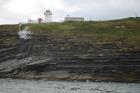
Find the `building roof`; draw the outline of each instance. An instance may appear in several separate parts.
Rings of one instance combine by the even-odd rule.
[[[65,17],[65,21],[84,21],[84,17]]]

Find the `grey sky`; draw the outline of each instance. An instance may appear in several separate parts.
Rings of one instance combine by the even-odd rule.
[[[24,22],[26,22],[28,18],[32,18],[35,19],[38,17],[43,17],[43,12],[47,9],[51,9],[53,12],[53,21],[56,21],[63,20],[66,15],[75,16],[80,16],[84,17],[88,20],[102,20],[115,19],[133,16],[137,15],[140,16],[140,0],[0,0],[0,24]]]

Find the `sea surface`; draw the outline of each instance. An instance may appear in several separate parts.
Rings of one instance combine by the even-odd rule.
[[[140,83],[118,83],[96,82],[89,82],[91,81],[84,82],[80,82],[76,81],[72,82],[64,81],[56,81],[38,80],[25,80],[7,79],[0,79],[0,93],[140,93]]]

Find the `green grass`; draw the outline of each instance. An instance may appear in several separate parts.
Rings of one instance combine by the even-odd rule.
[[[18,31],[18,25],[0,25],[0,31]]]
[[[35,36],[36,35],[47,35],[54,38],[74,38],[82,40],[93,41],[124,41],[135,42],[139,42],[140,40],[140,17],[135,18],[131,17],[130,18],[126,18],[117,20],[101,21],[97,21],[79,22],[68,22],[58,23],[54,23],[44,24],[46,23],[38,24],[26,24],[22,27],[29,26],[29,28]],[[0,31],[18,31],[18,25],[0,25]]]
[[[0,25],[0,45],[9,46],[15,46],[17,43],[17,35],[16,35],[18,31],[18,25]],[[15,34],[15,35],[14,36],[14,34]]]
[[[30,30],[31,30],[34,35],[47,35],[51,37],[62,38],[67,38],[71,37],[82,40],[95,41],[101,41],[105,42],[120,41],[135,42],[139,42],[140,40],[140,19],[139,17],[137,18],[128,18],[116,20],[104,21],[97,21],[79,22],[69,22],[57,23],[53,23],[45,24],[47,23],[37,24],[28,24]]]

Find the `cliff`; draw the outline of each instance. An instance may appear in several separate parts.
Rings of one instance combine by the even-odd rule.
[[[131,22],[135,23],[134,20],[128,22],[122,21],[126,23],[119,26],[120,20],[116,28],[116,21],[106,22],[112,27],[115,25],[115,30],[120,32],[125,30],[129,32],[123,32],[123,36],[119,37],[118,32],[113,33],[109,31],[103,32],[100,27],[101,25],[92,31],[92,26],[90,29],[89,25],[93,25],[93,26],[98,24],[90,22],[81,23],[87,26],[91,31],[85,32],[87,31],[77,31],[78,27],[77,25],[74,29],[75,24],[79,25],[79,23],[69,22],[71,23],[63,23],[41,24],[29,24],[29,29],[32,32],[31,39],[22,39],[18,37],[17,30],[11,31],[13,30],[0,31],[0,38],[1,42],[0,49],[0,78],[8,77],[12,78],[35,79],[61,80],[82,80],[105,81],[111,81],[132,82],[136,82],[140,81],[140,47],[139,39],[138,35],[139,27],[137,28],[138,24],[131,26],[124,25]],[[130,31],[133,31],[133,34],[131,36],[125,33],[131,33]],[[102,33],[96,32],[99,27]],[[85,26],[83,28],[81,27],[78,29],[84,29]],[[111,36],[110,40],[107,36]],[[107,26],[109,30],[111,28]],[[106,25],[101,22],[101,24]],[[137,34],[136,36],[135,31]],[[12,26],[15,27],[17,26]],[[135,36],[135,41],[134,39]],[[113,26],[112,25],[113,22]]]

